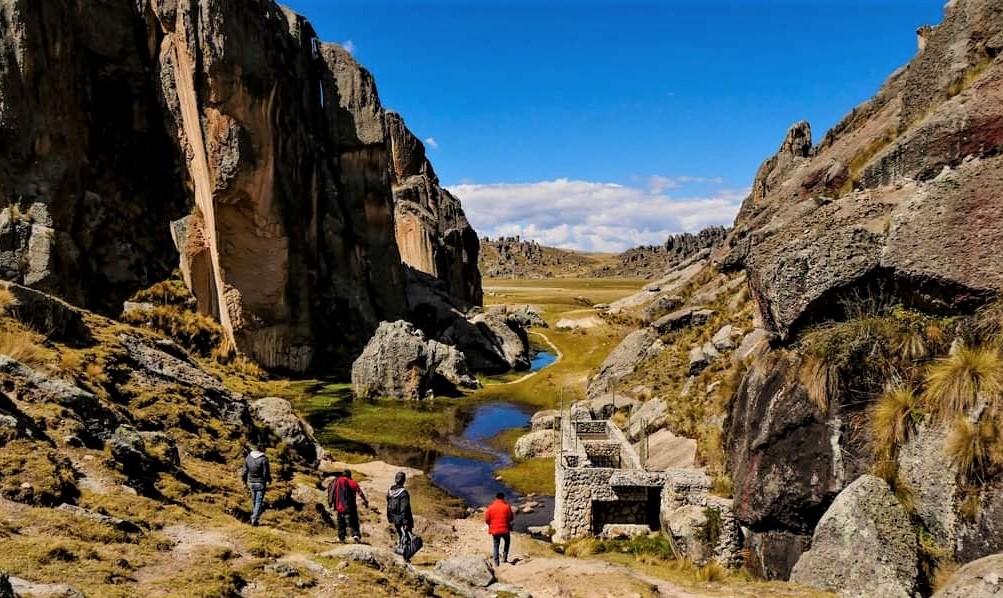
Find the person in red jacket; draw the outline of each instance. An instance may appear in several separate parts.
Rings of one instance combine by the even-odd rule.
[[[361,539],[361,533],[358,510],[356,500],[357,495],[361,498],[365,506],[369,507],[368,499],[358,483],[352,479],[352,472],[347,469],[328,486],[328,506],[336,510],[337,518],[337,527],[338,537],[341,542],[345,541],[347,528],[351,530],[354,541],[358,543]]]
[[[488,507],[485,512],[485,522],[488,527],[488,533],[493,537],[493,557],[495,565],[499,566],[499,545],[503,543],[502,560],[507,563],[510,544],[510,536],[514,514],[512,507],[506,502],[504,492],[496,493],[496,499]]]

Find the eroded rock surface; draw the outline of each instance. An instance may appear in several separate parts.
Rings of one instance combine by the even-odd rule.
[[[885,482],[874,476],[864,475],[848,486],[836,499],[819,522],[812,539],[811,549],[802,555],[791,573],[791,581],[836,592],[843,596],[885,596],[889,598],[912,598],[917,577],[917,541],[908,515]]]

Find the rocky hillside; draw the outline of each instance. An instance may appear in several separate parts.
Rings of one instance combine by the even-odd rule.
[[[609,306],[606,316],[639,324],[591,380],[590,397],[614,390],[641,399],[649,434],[662,428],[698,440],[698,459],[715,475],[717,492],[732,497],[734,514],[744,531],[747,567],[768,578],[785,578],[848,595],[907,596],[932,593],[958,565],[1003,551],[1003,536],[994,522],[1003,504],[1003,434],[999,429],[1003,376],[999,295],[1003,282],[1003,262],[991,248],[1003,241],[1003,102],[1003,5],[983,0],[955,0],[947,5],[942,25],[921,29],[917,57],[893,75],[873,99],[856,108],[816,144],[807,122],[792,126],[776,155],[765,161],[726,241],[708,259],[685,262],[635,296]]]
[[[727,230],[723,227],[710,227],[695,233],[683,233],[670,236],[664,244],[633,248],[617,256],[617,263],[599,268],[594,275],[600,277],[611,276],[635,278],[656,279],[663,276],[681,263],[702,251],[712,249],[721,243],[727,235]]]
[[[308,21],[269,0],[207,2],[45,3],[4,0],[0,4],[3,43],[0,47],[0,190],[5,206],[0,214],[0,272],[4,278],[62,295],[74,303],[115,315],[132,292],[165,278],[179,265],[202,313],[218,319],[231,344],[266,367],[296,371],[349,362],[382,320],[406,317],[416,308],[407,291],[408,281],[430,281],[411,272],[426,274],[460,311],[481,303],[477,239],[455,197],[442,190],[420,144],[398,115],[383,110],[372,77],[342,48],[320,42]]]
[[[486,238],[481,240],[480,269],[487,278],[542,278],[565,277],[590,278],[633,278],[658,279],[682,262],[701,252],[714,248],[726,238],[727,230],[722,227],[710,227],[695,234],[685,233],[670,236],[663,245],[637,247],[618,254],[585,253],[544,246],[534,241],[524,240],[519,237],[501,238],[494,240]]]
[[[609,256],[598,254],[589,254],[545,246],[531,240],[524,240],[517,236],[494,239],[485,238],[481,240],[480,269],[486,278],[542,278],[565,277],[585,277]]]

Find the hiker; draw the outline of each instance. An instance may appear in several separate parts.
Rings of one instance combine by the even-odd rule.
[[[352,472],[346,469],[328,488],[328,506],[336,510],[337,518],[337,529],[339,541],[344,542],[346,538],[346,529],[350,529],[353,539],[356,543],[361,541],[361,532],[356,498],[357,494],[362,500],[366,508],[369,508],[368,499],[358,483],[352,479]]]
[[[507,563],[510,543],[510,536],[514,514],[513,509],[506,500],[504,492],[497,492],[496,498],[486,510],[484,520],[488,527],[488,533],[493,537],[493,558],[495,566],[499,566],[499,545],[503,542],[502,561]]]
[[[241,478],[246,488],[250,491],[252,503],[252,510],[250,520],[251,526],[258,526],[264,506],[264,498],[267,485],[271,482],[271,478],[269,462],[264,450],[264,443],[257,443],[245,459],[241,472]]]
[[[394,483],[388,491],[387,496],[387,519],[393,526],[398,539],[398,545],[402,543],[403,538],[413,530],[414,522],[410,502],[409,491],[404,487],[406,479],[406,474],[402,471],[396,473]]]

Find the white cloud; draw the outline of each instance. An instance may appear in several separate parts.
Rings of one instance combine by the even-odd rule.
[[[648,177],[644,187],[565,179],[533,183],[463,184],[453,186],[448,189],[461,199],[468,218],[480,235],[492,237],[518,235],[547,245],[589,251],[621,251],[634,246],[663,243],[669,235],[685,231],[694,232],[711,225],[730,225],[749,189],[724,189],[721,179],[700,179],[696,177]],[[694,194],[685,192],[688,184],[712,185],[705,192]],[[671,196],[664,192],[673,191]]]
[[[354,55],[357,50],[356,44],[351,40],[346,40],[341,44],[344,49],[349,53]]]
[[[429,137],[424,140],[425,144],[433,149],[438,149],[439,147],[438,143],[434,137]]]

